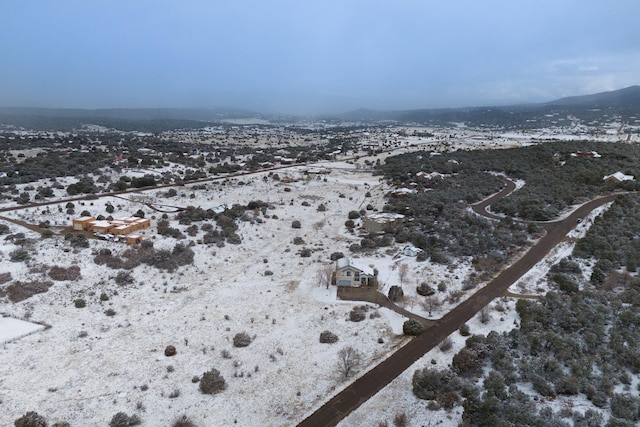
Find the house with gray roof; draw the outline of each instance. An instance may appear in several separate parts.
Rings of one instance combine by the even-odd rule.
[[[352,287],[369,286],[373,286],[377,284],[377,279],[374,271],[372,268],[358,265],[354,263],[352,259],[344,256],[336,261],[336,285],[339,286]]]

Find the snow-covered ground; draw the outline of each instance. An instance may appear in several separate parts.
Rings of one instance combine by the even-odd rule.
[[[350,255],[349,246],[361,240],[343,226],[349,211],[362,209],[370,203],[379,210],[383,204],[383,194],[389,190],[379,179],[346,163],[335,162],[322,165],[333,169],[330,175],[309,179],[296,166],[277,174],[295,181],[286,184],[263,173],[207,183],[205,191],[179,186],[175,197],[163,197],[167,189],[128,194],[125,199],[105,196],[93,201],[75,202],[75,214],[67,214],[65,204],[27,208],[4,215],[34,224],[47,220],[55,227],[66,226],[85,209],[93,215],[107,215],[106,204],[115,206],[114,218],[128,216],[142,208],[153,226],[142,234],[158,249],[171,249],[178,241],[155,234],[156,221],[162,214],[147,207],[145,203],[208,208],[260,199],[273,205],[263,214],[256,210],[254,220],[238,222],[241,245],[211,246],[200,243],[203,231],[183,242],[194,241],[195,263],[170,273],[143,265],[133,269],[134,284],[122,286],[115,283],[116,270],[94,264],[93,257],[102,248],[121,255],[128,247],[118,243],[91,239],[90,249],[72,250],[62,236],[41,240],[38,234],[9,222],[11,233],[23,232],[34,241],[32,259],[26,263],[10,263],[8,254],[17,247],[9,241],[0,242],[0,273],[11,273],[13,281],[46,280],[49,266],[80,266],[81,280],[56,282],[47,292],[13,305],[6,299],[0,303],[0,311],[17,319],[28,319],[49,324],[51,328],[1,345],[2,358],[11,362],[0,365],[0,425],[9,425],[23,413],[34,409],[52,422],[65,420],[74,425],[105,425],[117,411],[139,415],[145,425],[164,425],[184,413],[198,425],[294,425],[350,382],[340,378],[335,365],[338,350],[349,344],[364,354],[364,362],[355,377],[383,359],[407,341],[401,334],[403,316],[369,304],[336,300],[336,289],[317,286],[316,274],[334,251]],[[431,318],[439,318],[456,305],[446,301],[449,294],[463,288],[463,282],[472,269],[468,261],[444,267],[401,255],[401,245],[357,258],[359,264],[377,268],[382,293],[400,282],[401,264],[408,266],[403,307],[428,318],[415,287],[422,282],[446,288],[435,295],[443,305],[431,312]],[[434,349],[340,425],[373,425],[403,409],[417,427],[425,413],[426,402],[413,398],[410,383],[414,370],[426,366],[446,366],[465,341],[454,332],[452,349],[446,352]],[[469,324],[473,334],[510,329],[515,323],[515,299],[503,298],[491,313],[492,320],[486,325],[474,318]],[[201,394],[193,378],[213,368],[220,370],[229,387],[215,396]],[[358,323],[347,321],[349,310],[358,305],[370,305],[368,318]],[[427,412],[446,425],[458,425],[459,412]],[[233,348],[232,338],[242,331],[255,338],[247,348]],[[319,344],[319,333],[327,329],[340,336],[337,344]],[[547,271],[537,268],[519,282],[536,283]],[[177,355],[168,358],[163,351],[168,344],[176,347]],[[298,253],[303,246],[312,249],[312,257],[302,258]],[[73,306],[76,298],[87,300],[84,309]],[[517,284],[511,289],[517,293],[530,290]],[[304,245],[293,245],[294,236],[303,238]],[[301,229],[290,227],[293,220],[301,221]],[[324,212],[316,210],[321,203],[328,208]],[[474,290],[467,290],[461,300],[469,297]],[[109,309],[116,311],[114,317],[104,314]],[[592,218],[586,218],[581,227],[587,227]]]
[[[274,206],[263,215],[259,211],[253,221],[238,222],[242,244],[219,247],[198,243],[203,231],[185,241],[194,241],[195,263],[170,273],[143,265],[133,269],[134,284],[122,286],[115,283],[116,271],[92,262],[97,251],[107,248],[119,255],[128,248],[123,244],[92,239],[88,249],[72,249],[62,236],[41,240],[39,234],[7,221],[12,233],[24,232],[32,255],[29,262],[9,262],[9,253],[18,247],[3,240],[0,273],[10,273],[14,281],[51,280],[46,276],[51,266],[80,266],[82,278],[74,281],[57,281],[48,291],[15,304],[3,299],[0,311],[14,318],[43,322],[52,327],[0,346],[5,363],[0,368],[0,425],[9,425],[26,411],[35,410],[51,422],[67,421],[74,425],[104,425],[119,411],[138,414],[146,425],[163,425],[184,413],[198,425],[293,425],[350,382],[341,379],[335,365],[338,350],[349,344],[365,356],[360,375],[407,341],[401,334],[402,316],[366,303],[337,301],[334,289],[316,286],[316,272],[329,262],[330,253],[340,251],[349,255],[348,246],[361,240],[344,227],[348,212],[371,204],[381,209],[387,188],[370,174],[356,171],[352,164],[334,164],[332,173],[324,178],[282,183],[262,174],[208,183],[205,191],[177,186],[178,196],[165,198],[166,189],[126,195],[128,200],[112,197],[74,203],[75,214],[67,214],[65,204],[26,208],[4,216],[34,224],[49,220],[55,229],[68,224],[85,209],[93,215],[107,215],[106,204],[115,206],[114,217],[124,217],[142,209],[153,225],[142,233],[158,249],[171,249],[178,241],[155,234],[155,224],[162,214],[148,208],[142,202],[208,208],[260,199]],[[433,286],[446,281],[448,291],[458,289],[471,268],[467,263],[452,269],[398,255],[399,247],[383,248],[357,262],[377,268],[384,293],[392,284],[400,284],[399,264],[409,265],[405,280],[406,308],[427,315],[416,301],[415,285],[426,280]],[[215,396],[203,395],[191,379],[213,368],[220,370],[229,387]],[[370,305],[368,318],[358,323],[347,321],[349,310],[358,305]],[[242,331],[255,338],[247,348],[233,348],[232,338]],[[340,336],[337,344],[319,344],[319,333],[327,329]],[[279,172],[280,177],[304,178],[295,169]],[[168,344],[176,347],[177,355],[167,358],[163,351]],[[312,257],[302,258],[297,252],[303,247],[312,248]],[[86,308],[75,308],[74,299],[86,299]],[[302,237],[304,245],[292,244],[294,237]],[[301,221],[301,229],[290,227],[293,220]],[[328,208],[324,213],[316,210],[320,202]],[[440,316],[448,310],[447,304],[433,316]],[[112,317],[104,313],[109,309],[116,311]],[[109,300],[100,300],[103,292]]]
[[[461,425],[462,408],[458,406],[449,412],[443,409],[434,411],[427,408],[428,402],[417,398],[412,391],[412,379],[415,371],[427,367],[444,369],[450,367],[453,356],[465,345],[466,338],[455,331],[450,337],[452,344],[451,350],[443,351],[436,347],[430,351],[382,390],[343,420],[338,426],[345,427],[367,425],[376,425],[384,420],[391,426],[395,415],[403,413],[407,415],[407,427],[433,426],[450,427]],[[571,254],[576,239],[584,237],[595,218],[611,206],[609,203],[593,210],[568,236],[567,240],[556,246],[550,253],[510,287],[509,291],[515,294],[543,296],[549,289],[545,276],[553,265]],[[490,304],[490,321],[482,324],[480,312],[468,322],[471,334],[481,334],[486,336],[491,331],[504,332],[516,327],[520,320],[515,309],[516,298],[503,297]],[[565,405],[579,410],[598,409],[583,397],[561,397],[557,399],[556,410]],[[582,261],[581,266],[586,277],[590,276],[590,266]]]

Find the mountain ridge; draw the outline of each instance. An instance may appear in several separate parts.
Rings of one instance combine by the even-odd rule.
[[[545,117],[561,114],[570,114],[584,120],[596,120],[605,113],[619,115],[624,121],[640,114],[640,85],[635,85],[621,89],[593,94],[567,97],[543,103],[494,106],[486,106],[451,108],[431,108],[387,111],[362,108],[342,113],[313,117],[320,120],[365,122],[370,123],[393,122],[403,124],[444,125],[463,122],[473,126],[489,127],[493,126],[530,127],[543,124],[548,121]],[[94,124],[120,130],[137,130],[154,132],[179,128],[199,128],[233,119],[261,119],[268,117],[277,120],[285,118],[297,121],[303,117],[289,116],[275,116],[234,108],[137,108],[69,109],[17,107],[0,107],[0,124],[43,130],[68,130],[81,128],[84,124]]]

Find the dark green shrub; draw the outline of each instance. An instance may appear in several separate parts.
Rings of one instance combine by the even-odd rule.
[[[295,229],[299,229],[301,228],[301,224],[299,220],[293,220],[291,226]]]
[[[440,400],[446,393],[453,392],[457,392],[461,386],[461,382],[451,371],[439,370],[429,368],[425,368],[415,372],[412,380],[413,392],[416,397],[426,400]]]
[[[351,220],[360,218],[360,216],[359,212],[354,210],[355,211],[350,211],[348,214],[348,218],[351,219]]]
[[[417,321],[413,319],[412,319],[405,321],[403,324],[403,333],[406,335],[415,336],[420,335],[423,331],[423,327],[420,322]]]
[[[398,299],[403,298],[404,294],[402,287],[397,285],[392,285],[394,286],[391,286],[388,292],[388,297],[392,302],[396,302]]]
[[[86,302],[84,299],[80,298],[74,300],[74,306],[77,308],[82,308],[86,307]]]
[[[629,421],[637,421],[640,419],[639,406],[639,399],[629,394],[621,394],[615,393],[612,397],[610,403],[612,416]]]

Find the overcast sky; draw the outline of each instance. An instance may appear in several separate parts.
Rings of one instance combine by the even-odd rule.
[[[0,106],[23,106],[95,108],[126,107],[240,107],[268,112],[313,113],[350,110],[355,108],[392,109],[486,105],[554,100],[559,97],[613,90],[640,83],[640,0],[389,0],[219,0],[91,0],[0,0]]]

